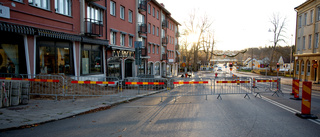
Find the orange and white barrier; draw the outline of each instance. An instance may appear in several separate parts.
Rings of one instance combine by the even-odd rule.
[[[301,113],[296,113],[296,115],[304,119],[317,119],[317,116],[316,116],[312,114],[311,113],[311,99],[312,83],[310,82],[303,82],[302,92]]]
[[[115,82],[111,81],[71,81],[72,84],[115,84]]]
[[[162,82],[125,82],[126,85],[163,85],[166,83]]]
[[[22,80],[27,81],[42,82],[59,82],[59,80],[55,79],[34,79],[20,78],[12,78],[4,77],[0,77],[0,80]]]
[[[173,82],[173,84],[207,84],[210,82],[206,81],[186,81],[182,82]]]

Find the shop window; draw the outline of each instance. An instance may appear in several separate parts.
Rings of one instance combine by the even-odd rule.
[[[299,61],[296,61],[296,74],[299,74]]]
[[[113,61],[109,61],[108,64],[108,76],[111,77],[121,78],[121,64],[120,60],[111,60]]]
[[[92,45],[84,44],[82,50],[83,48],[82,52],[81,57],[82,55],[81,62],[81,74],[101,74],[103,70],[102,67],[102,47],[98,45]]]
[[[311,66],[310,65],[310,61],[307,61],[307,76],[310,76]]]
[[[138,74],[142,75],[145,74],[145,63],[143,59],[141,62],[141,65],[139,65],[139,70]]]
[[[146,74],[153,75],[153,63],[149,63],[148,66],[148,73]]]
[[[304,61],[301,61],[301,75],[304,75]]]
[[[71,43],[69,42],[65,42],[43,41],[39,41],[37,42],[38,48],[38,64],[37,71],[38,73],[42,73],[51,74],[56,73],[69,75],[72,74],[72,67],[71,50]]]

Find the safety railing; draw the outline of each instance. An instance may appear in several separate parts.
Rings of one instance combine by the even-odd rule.
[[[261,93],[270,93],[274,92],[273,93],[272,97],[275,93],[278,97],[279,96],[278,93],[279,93],[283,94],[281,88],[281,79],[279,78],[262,77],[257,77],[259,78],[253,78],[253,86],[252,84],[253,91],[256,95],[254,96],[257,97],[259,95],[261,98]]]

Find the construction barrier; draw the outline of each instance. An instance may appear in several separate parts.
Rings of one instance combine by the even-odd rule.
[[[172,78],[174,79],[170,79],[169,82],[170,83],[168,87],[171,88],[170,92],[170,96],[203,96],[212,95],[212,79],[210,78],[183,78],[185,79],[177,78]]]
[[[65,96],[71,96],[74,98],[78,96],[118,96],[119,90],[119,79],[114,77],[113,77],[93,76],[79,76],[75,77],[71,77],[67,79],[66,80],[65,91]]]
[[[272,97],[275,93],[278,97],[278,93],[282,93],[280,85],[280,80],[281,80],[280,78],[276,78],[262,77],[263,78],[257,77],[259,78],[254,78],[253,84],[252,89],[253,87],[253,91],[256,95],[254,96],[257,97],[259,95],[261,98],[261,93],[268,93],[273,92],[273,93]]]
[[[302,118],[307,119],[317,119],[317,116],[316,116],[312,114],[311,113],[311,97],[312,87],[312,83],[310,82],[303,82],[302,93],[301,111],[301,113],[296,113],[296,115]]]
[[[252,79],[248,77],[241,77],[236,79],[236,80],[232,77],[228,77],[224,78],[218,78],[214,79],[214,93],[212,94],[218,95],[217,99],[221,98],[222,100],[221,95],[230,94],[245,94],[244,98],[246,97],[251,98],[247,95],[250,94],[252,94],[252,87],[251,83]]]
[[[292,80],[292,92],[294,96],[295,97],[291,98],[289,99],[297,100],[301,100],[301,98],[299,96],[299,79],[296,79]]]
[[[27,104],[29,99],[29,87],[27,87],[23,86],[27,84],[30,83],[26,81],[12,80],[2,80],[4,81],[0,82],[1,86],[0,95],[0,108],[3,107],[15,106],[21,104]]]
[[[152,97],[159,97],[168,96],[167,89],[168,80],[164,78],[143,78],[134,77],[130,78],[127,78],[123,80],[120,88],[121,96],[122,97],[128,98],[133,97],[139,97],[145,95],[146,95],[155,94],[155,95]],[[157,94],[154,93],[159,93]]]

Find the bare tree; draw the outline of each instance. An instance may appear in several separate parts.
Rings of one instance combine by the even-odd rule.
[[[285,42],[283,33],[285,33],[286,17],[282,18],[279,14],[273,14],[272,18],[270,19],[270,23],[271,23],[273,27],[271,31],[272,31],[274,36],[273,40],[272,51],[270,57],[270,71],[272,71],[271,65],[272,66],[276,65],[275,64],[275,62],[273,62],[274,55],[276,48],[276,47],[279,43],[280,41]]]

